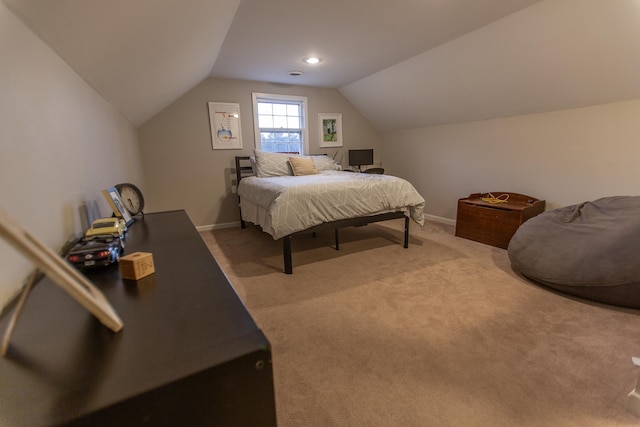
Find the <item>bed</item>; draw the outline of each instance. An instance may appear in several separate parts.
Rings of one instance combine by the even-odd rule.
[[[283,239],[284,273],[292,274],[291,246],[293,237],[299,234],[329,229],[334,231],[336,250],[339,250],[339,229],[348,226],[360,226],[375,222],[404,218],[404,247],[408,248],[410,218],[419,225],[424,225],[423,210],[426,202],[408,181],[389,175],[354,173],[339,170],[339,166],[328,156],[303,156],[278,153],[267,153],[255,150],[255,159],[245,156],[236,156],[236,174],[242,228],[249,222],[257,225],[276,240]]]

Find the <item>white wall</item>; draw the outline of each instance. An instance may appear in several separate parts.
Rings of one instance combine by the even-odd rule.
[[[81,204],[88,204],[95,215],[111,216],[111,212],[101,193],[102,189],[124,181],[136,182],[143,187],[136,131],[131,124],[120,115],[53,52],[9,11],[4,3],[0,3],[0,207],[46,245],[56,250],[71,236],[82,232],[82,225],[78,211]],[[32,263],[0,238],[0,309],[18,291],[24,278],[32,268]]]
[[[409,179],[426,199],[426,213],[450,219],[456,216],[457,199],[478,192],[516,192],[547,200],[547,210],[601,197],[617,195],[638,195],[640,178],[640,99],[591,107],[461,124],[436,126],[411,130],[386,132],[383,136],[383,163],[388,172]]]

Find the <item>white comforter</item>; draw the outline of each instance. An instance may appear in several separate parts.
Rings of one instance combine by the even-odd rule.
[[[424,224],[423,212],[425,200],[408,181],[394,176],[336,171],[324,171],[319,174],[302,176],[257,177],[253,176],[242,179],[238,187],[238,192],[243,220],[257,224],[275,239],[327,222],[400,210],[420,225]]]

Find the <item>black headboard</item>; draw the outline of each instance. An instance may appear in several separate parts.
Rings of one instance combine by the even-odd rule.
[[[236,181],[236,186],[240,181],[244,177],[253,175],[253,169],[252,169],[249,156],[235,156]]]

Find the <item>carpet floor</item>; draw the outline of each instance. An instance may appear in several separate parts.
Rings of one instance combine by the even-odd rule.
[[[409,249],[402,248],[402,219],[341,230],[340,251],[333,249],[333,234],[301,235],[293,239],[293,275],[283,274],[282,245],[256,227],[201,231],[201,235],[257,323],[272,344],[277,418],[280,427],[334,426],[640,426],[640,419],[625,411],[624,404],[639,375],[630,357],[640,355],[640,311],[614,307],[569,297],[527,282],[511,270],[506,251],[454,236],[454,226],[429,221],[422,228],[412,223]]]

